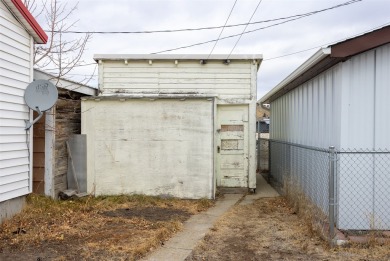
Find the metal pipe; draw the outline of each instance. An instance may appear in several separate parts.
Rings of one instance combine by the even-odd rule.
[[[330,243],[330,247],[334,247],[335,229],[335,176],[335,164],[336,158],[335,147],[330,145],[329,149],[330,153],[329,160],[329,229]]]
[[[27,120],[25,121],[26,125],[25,130],[27,130],[31,128],[43,115],[43,112],[38,108],[40,107],[36,106],[36,110],[38,113],[37,119],[36,117],[33,121],[33,122],[30,123],[29,120]]]

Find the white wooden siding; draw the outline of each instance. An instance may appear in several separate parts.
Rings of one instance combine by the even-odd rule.
[[[188,61],[179,61],[177,65],[174,64],[174,60],[161,60],[153,61],[151,65],[146,61],[130,61],[127,65],[122,61],[102,61],[99,69],[100,79],[99,86],[104,95],[123,93],[142,94],[156,94],[160,93],[169,94],[183,94],[183,93],[216,95],[223,99],[251,99],[251,72],[251,66],[258,67],[247,61],[237,61],[233,60],[229,65],[222,64],[222,61],[211,61],[206,64],[202,65],[196,60]]]
[[[92,100],[82,101],[82,133],[87,135],[87,151],[88,173],[87,178],[88,192],[99,194],[115,194],[138,193],[152,195],[168,195],[185,198],[214,198],[214,192],[214,156],[213,136],[214,132],[213,112],[214,105],[212,100],[200,99],[187,99],[183,101],[176,99],[160,99],[155,101],[136,99],[131,99],[126,101],[112,100],[106,100],[96,101]]]
[[[2,2],[0,2],[0,202],[13,198],[24,195],[31,192],[31,176],[29,160],[28,138],[25,129],[25,120],[30,120],[30,113],[28,108],[25,104],[23,96],[25,89],[32,79],[31,69],[32,47],[31,37],[13,16],[9,12]]]

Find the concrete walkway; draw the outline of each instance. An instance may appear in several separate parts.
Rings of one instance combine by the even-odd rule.
[[[224,194],[224,196],[216,202],[216,205],[205,212],[193,216],[184,223],[184,227],[182,231],[178,233],[164,244],[164,245],[144,258],[143,261],[183,261],[188,256],[189,256],[198,243],[208,232],[210,228],[212,228],[217,219],[230,209],[235,204],[240,201],[240,204],[251,204],[255,199],[266,197],[277,197],[279,195],[264,179],[261,175],[257,175],[257,185],[256,194],[245,195],[243,194]]]
[[[265,198],[276,197],[280,196],[278,192],[271,186],[267,183],[265,179],[259,174],[257,174],[256,177],[257,186],[256,193],[254,194],[250,194],[246,195],[244,199],[240,202],[240,205],[245,205],[252,204],[254,200],[261,198]]]

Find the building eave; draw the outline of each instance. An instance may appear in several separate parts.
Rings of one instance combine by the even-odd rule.
[[[98,90],[97,89],[90,86],[73,81],[65,79],[66,78],[59,78],[59,79],[55,76],[40,70],[36,69],[34,69],[34,80],[38,79],[51,81],[55,86],[61,88],[78,93],[79,93],[90,96],[96,96],[98,92]]]
[[[346,60],[353,56],[380,46],[390,43],[390,26],[386,26],[381,28],[359,36],[334,44],[326,48],[323,48],[318,51],[281,82],[259,100],[259,103],[269,103],[314,77],[338,63]]]
[[[43,44],[47,43],[48,37],[47,35],[41,27],[36,20],[28,10],[21,0],[2,0],[9,10],[24,27],[29,33],[33,38],[36,43]]]
[[[227,64],[233,60],[240,60],[255,61],[259,67],[264,57],[260,54],[234,54],[230,55],[224,54],[216,54],[212,55],[204,54],[95,54],[93,59],[97,62],[102,61],[117,61],[121,60],[126,61],[143,61],[141,60],[150,61],[166,60],[187,61],[203,61],[207,64],[207,61],[214,61],[218,60]]]
[[[330,55],[331,49],[329,48],[323,48],[319,50],[305,62],[294,71],[281,82],[276,86],[273,89],[260,99],[260,104],[266,103],[270,103],[270,101],[276,98],[281,96],[282,94],[287,92],[293,88],[300,82],[304,81],[308,76],[309,78],[308,72],[313,66],[318,64]]]

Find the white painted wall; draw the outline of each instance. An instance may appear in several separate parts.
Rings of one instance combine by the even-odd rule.
[[[101,101],[87,100],[82,100],[82,134],[87,134],[87,180],[88,192],[98,194],[114,194],[135,193],[151,195],[169,195],[184,198],[214,198],[214,192],[214,118],[214,104],[213,99],[160,99],[156,100],[144,99],[115,99],[111,100],[101,97]]]
[[[251,60],[247,61],[233,60],[230,64],[226,65],[222,64],[222,60],[210,60],[207,64],[201,65],[198,60],[182,61],[181,59],[176,66],[175,60],[156,60],[149,64],[147,60],[130,60],[126,66],[124,60],[103,60],[99,65],[99,88],[103,95],[109,95],[121,93],[142,94],[196,94],[218,95],[220,99],[251,99],[251,95],[257,95],[251,91],[251,65],[257,69],[257,65],[253,65]]]
[[[31,159],[32,148],[31,138],[24,129],[25,125],[25,120],[29,120],[32,116],[28,108],[25,104],[23,96],[27,86],[32,80],[32,66],[33,42],[32,38],[7,9],[1,1],[0,3],[0,202],[27,194],[31,192],[32,188],[31,167],[29,163],[29,151]]]

